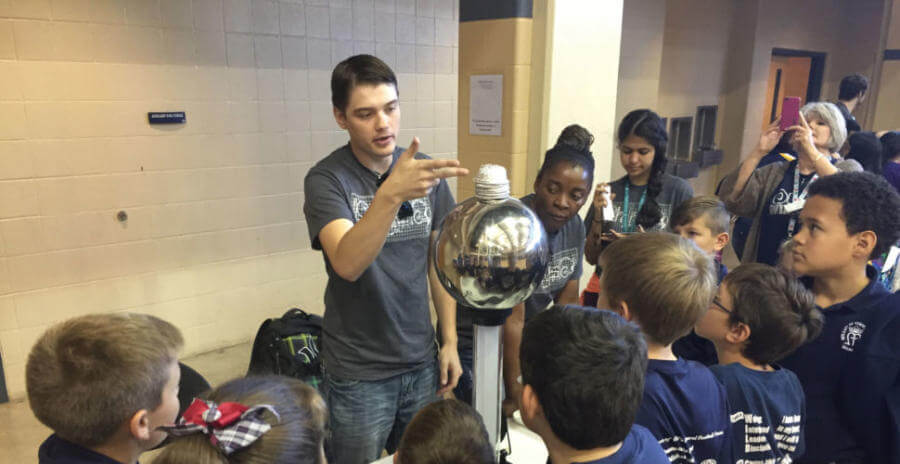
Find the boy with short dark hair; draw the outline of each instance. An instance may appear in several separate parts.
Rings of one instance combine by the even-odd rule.
[[[670,226],[675,233],[693,242],[703,251],[715,258],[729,242],[729,227],[731,217],[724,205],[716,196],[698,196],[686,201],[674,209],[670,222]],[[673,353],[680,358],[696,361],[708,366],[714,365],[718,362],[715,348],[710,341],[700,337],[692,330],[689,334],[676,341],[673,345]],[[725,265],[716,259],[718,283],[720,283],[728,271]]]
[[[184,342],[179,330],[167,322],[152,316],[140,314],[119,313],[89,315],[67,320],[48,329],[31,350],[26,367],[26,385],[30,406],[36,417],[55,432],[41,445],[38,455],[41,464],[70,463],[135,464],[141,453],[158,445],[167,435],[157,427],[172,425],[179,410],[178,390],[180,374],[177,355]]]
[[[473,407],[457,399],[445,399],[429,404],[419,411],[407,427],[394,456],[394,464],[447,464],[451,463],[470,464],[494,464],[494,447],[490,440],[481,416]]]
[[[659,441],[672,463],[699,463],[708,460],[727,462],[730,453],[726,395],[723,387],[706,367],[696,362],[677,358],[672,351],[672,343],[687,334],[707,309],[716,291],[716,274],[712,258],[682,237],[665,233],[643,233],[625,237],[612,242],[602,253],[599,260],[604,270],[600,280],[601,291],[598,306],[610,308],[637,324],[645,336],[649,359],[643,397],[636,422],[648,428]]]
[[[741,265],[725,278],[711,307],[696,326],[696,333],[714,342],[720,364],[710,368],[728,391],[729,411],[732,428],[732,458],[739,462],[792,462],[804,453],[805,403],[802,388],[795,374],[774,363],[818,335],[823,323],[823,316],[815,307],[812,294],[788,272],[758,263]]]
[[[521,403],[522,419],[527,426],[541,436],[549,452],[549,461],[554,464],[585,463],[597,464],[608,463],[624,464],[631,463],[664,464],[669,462],[656,440],[647,429],[633,422],[642,397],[644,373],[647,361],[645,343],[639,329],[612,312],[583,307],[555,305],[532,318],[525,326],[520,351],[520,360],[523,385]]]
[[[826,320],[820,337],[799,349],[782,361],[783,366],[795,372],[804,388],[807,404],[806,452],[799,462],[900,462],[900,316],[900,297],[889,292],[876,278],[875,269],[867,264],[871,258],[879,256],[900,238],[900,195],[880,176],[864,172],[837,174],[820,179],[810,187],[809,197],[799,216],[800,230],[793,238],[793,270],[803,276]]]

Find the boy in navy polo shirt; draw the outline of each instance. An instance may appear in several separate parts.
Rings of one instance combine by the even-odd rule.
[[[583,307],[554,305],[531,319],[525,326],[520,347],[520,362],[522,377],[521,411],[524,424],[541,436],[548,450],[550,464],[582,463],[587,464],[668,464],[668,459],[653,435],[645,428],[634,423],[635,415],[641,400],[647,349],[638,327],[609,311]]]
[[[141,453],[156,446],[167,437],[158,427],[173,425],[180,407],[178,396],[180,373],[177,355],[183,345],[182,335],[174,325],[149,315],[126,313],[85,315],[65,321],[50,327],[32,347],[26,366],[26,387],[30,406],[37,419],[55,432],[40,445],[37,458],[41,464],[136,464]]]
[[[645,426],[658,440],[672,463],[730,462],[729,427],[725,389],[706,367],[697,362],[677,358],[672,351],[672,343],[687,334],[707,309],[715,294],[717,283],[716,272],[712,257],[697,248],[694,243],[676,235],[663,233],[642,233],[615,240],[602,253],[599,260],[604,271],[600,279],[599,307],[611,308],[640,327],[646,339],[649,359],[642,402],[635,423]]]
[[[781,364],[796,373],[805,391],[807,403],[806,453],[799,462],[841,462],[900,463],[900,298],[887,290],[876,279],[875,269],[867,264],[870,258],[879,256],[900,238],[900,195],[881,177],[869,172],[835,174],[819,180],[810,187],[809,198],[799,216],[801,229],[793,238],[793,269],[805,279],[826,319],[821,336],[783,360]]]
[[[812,294],[788,272],[761,263],[753,263],[740,266],[725,278],[711,307],[696,326],[696,333],[714,343],[720,364],[710,368],[724,385],[728,394],[730,420],[732,425],[732,455],[735,462],[792,462],[804,453],[805,410],[803,390],[795,374],[773,363],[819,334],[823,323],[823,316],[815,307]]]

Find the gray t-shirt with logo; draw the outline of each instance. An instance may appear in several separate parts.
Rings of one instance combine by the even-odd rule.
[[[584,224],[579,216],[575,215],[559,230],[552,235],[548,235],[548,240],[551,257],[543,278],[539,286],[525,302],[525,319],[529,319],[552,304],[555,299],[569,281],[579,279],[582,272],[582,266],[585,235]],[[521,198],[524,203],[533,209],[534,205],[534,193]]]
[[[350,282],[337,275],[323,251],[328,279],[325,294],[325,310],[321,356],[329,374],[338,378],[369,381],[383,379],[420,368],[435,358],[436,350],[428,298],[427,261],[431,234],[456,204],[446,182],[442,181],[428,196],[410,201],[414,214],[404,219],[395,218],[382,250],[373,262],[355,282]],[[336,219],[347,219],[355,224],[363,217],[374,197],[378,185],[379,175],[360,164],[348,145],[344,145],[316,164],[305,177],[305,202],[303,207],[313,248],[321,251],[318,235],[322,228]],[[393,155],[395,161],[405,149],[397,147]],[[429,159],[426,155],[418,153],[416,159]]]
[[[582,271],[582,267],[585,232],[584,224],[579,216],[575,215],[560,229],[552,235],[548,235],[548,242],[551,258],[540,285],[525,302],[525,319],[529,319],[551,305],[568,282],[580,278]],[[465,306],[457,304],[457,323],[458,343],[461,348],[471,349],[473,333],[473,324],[470,313],[465,310]],[[530,208],[534,209],[534,194],[529,194],[520,200]]]

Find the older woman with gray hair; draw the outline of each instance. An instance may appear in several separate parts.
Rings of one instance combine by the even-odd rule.
[[[790,133],[790,141],[798,157],[792,161],[772,164],[756,169],[761,159],[774,148],[784,133],[780,128],[780,119],[775,121],[764,130],[755,149],[747,156],[738,168],[724,179],[719,194],[732,214],[754,218],[747,238],[741,262],[760,262],[772,265],[776,264],[781,244],[792,237],[799,227],[797,217],[805,202],[810,184],[820,177],[831,175],[839,171],[859,171],[862,167],[855,161],[841,160],[837,153],[847,138],[845,121],[837,107],[831,103],[815,102],[801,107],[799,124],[786,129]]]

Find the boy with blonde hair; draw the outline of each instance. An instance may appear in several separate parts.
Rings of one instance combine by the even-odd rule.
[[[728,462],[730,453],[726,394],[723,387],[706,367],[699,363],[677,358],[672,351],[672,344],[688,333],[708,308],[716,292],[717,282],[713,259],[688,240],[672,234],[643,233],[616,240],[605,249],[599,259],[604,270],[600,281],[601,291],[598,307],[611,309],[639,326],[646,340],[649,358],[642,401],[637,414],[636,423],[646,427],[657,439],[671,462],[682,463],[711,461]]]
[[[177,355],[184,343],[179,330],[170,323],[149,315],[125,313],[88,315],[67,320],[48,329],[32,348],[26,367],[26,385],[30,406],[36,417],[55,432],[41,445],[38,455],[41,464],[66,463],[135,464],[141,453],[161,443],[167,434],[156,429],[160,426],[172,425],[179,410],[178,390],[180,375]]]

